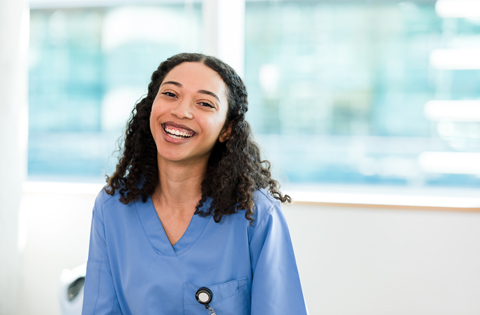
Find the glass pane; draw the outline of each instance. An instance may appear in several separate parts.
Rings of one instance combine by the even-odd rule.
[[[246,80],[251,103],[249,116],[259,141],[280,172],[292,183],[345,183],[429,186],[480,186],[480,69],[474,49],[480,49],[480,24],[478,19],[441,17],[435,8],[435,1],[376,1],[253,1],[246,4]]]
[[[135,103],[146,93],[150,77],[161,61],[178,52],[201,50],[202,36],[201,5],[190,3],[168,5],[46,10],[36,9],[31,11],[29,86],[29,137],[28,168],[29,178],[84,180],[99,179],[105,173],[111,173],[116,163],[116,157],[112,155],[117,139],[122,136],[125,123]]]

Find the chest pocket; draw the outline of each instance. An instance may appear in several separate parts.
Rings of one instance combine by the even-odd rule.
[[[204,286],[211,290],[213,295],[213,298],[209,305],[214,309],[217,315],[246,315],[250,314],[250,299],[248,295],[247,282],[247,277],[239,280],[234,280],[218,284],[201,286],[187,282],[185,283],[184,292],[184,315],[208,315],[208,310],[196,300],[195,295],[197,291],[200,287]]]

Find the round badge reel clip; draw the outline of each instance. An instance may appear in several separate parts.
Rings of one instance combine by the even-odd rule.
[[[201,304],[205,306],[209,313],[209,315],[216,315],[214,309],[209,306],[209,304],[212,300],[213,296],[213,294],[210,289],[209,289],[205,287],[200,287],[202,288],[198,289],[195,295],[197,301]]]

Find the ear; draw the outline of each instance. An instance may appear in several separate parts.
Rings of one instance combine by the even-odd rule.
[[[231,122],[225,127],[224,128],[219,137],[219,141],[222,143],[227,142],[225,141],[229,140],[231,134],[233,122]]]

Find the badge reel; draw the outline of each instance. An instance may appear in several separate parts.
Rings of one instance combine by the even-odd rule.
[[[205,287],[200,287],[202,288],[198,289],[195,295],[197,301],[201,304],[205,306],[209,313],[209,315],[216,315],[214,309],[209,306],[209,304],[212,300],[213,296],[213,294],[210,289],[209,289]]]

